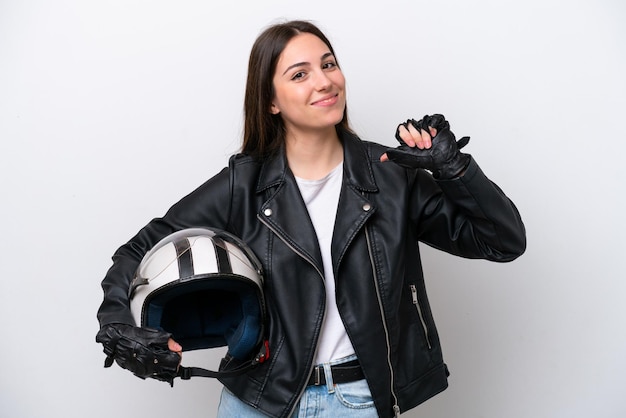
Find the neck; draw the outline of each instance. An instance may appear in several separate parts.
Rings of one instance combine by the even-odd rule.
[[[287,135],[286,142],[286,154],[289,166],[294,175],[300,178],[307,179],[319,179],[324,177],[338,165],[343,159],[343,147],[334,127],[330,130],[322,132],[305,134]]]

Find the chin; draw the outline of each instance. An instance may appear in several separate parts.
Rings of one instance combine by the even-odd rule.
[[[332,115],[331,119],[333,120],[333,124],[336,125],[342,122],[342,121],[344,117],[344,108],[341,108],[341,110],[337,112],[338,113]]]

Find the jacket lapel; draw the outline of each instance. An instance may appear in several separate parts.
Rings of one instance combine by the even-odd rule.
[[[331,248],[334,273],[338,271],[339,264],[348,247],[356,235],[360,231],[367,220],[376,210],[375,205],[367,199],[367,193],[376,193],[378,189],[372,174],[370,158],[364,143],[352,134],[344,132],[341,136],[344,147],[344,178],[337,213]]]
[[[289,170],[283,150],[280,155],[266,161],[260,173],[257,188],[258,193],[267,193],[268,197],[261,208],[258,217],[286,243],[302,256],[306,258],[323,274],[322,260],[317,238],[305,204],[300,194],[298,186],[293,175]],[[331,247],[334,271],[336,271],[342,257],[350,243],[376,209],[374,205],[367,199],[366,194],[379,191],[372,175],[370,159],[364,143],[352,134],[344,132],[340,132],[344,148],[344,173]]]
[[[257,192],[266,192],[268,196],[261,208],[258,216],[276,235],[301,256],[305,258],[316,267],[319,273],[323,276],[323,264],[317,238],[305,204],[302,198],[296,181],[288,166],[283,152],[280,156],[267,161],[261,171],[257,188]]]

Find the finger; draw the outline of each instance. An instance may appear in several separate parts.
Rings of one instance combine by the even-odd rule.
[[[176,342],[176,341],[171,338],[169,338],[168,341],[168,348],[169,350],[180,354],[182,351],[182,346]]]
[[[420,131],[421,137],[421,141],[423,148],[427,149],[431,148],[432,144],[432,139],[430,133],[423,129],[421,130]]]
[[[416,127],[412,124],[409,124],[409,130],[415,139],[416,146],[420,149],[429,149],[432,145],[431,138],[429,134],[424,129]]]
[[[398,135],[403,142],[410,147],[414,147],[416,145],[415,143],[415,139],[416,137],[412,134],[410,130],[415,128],[413,128],[409,123],[408,126],[408,130],[407,128],[407,124],[401,124],[398,126],[397,133]]]
[[[427,127],[429,128],[431,138],[434,138],[437,134],[437,129],[432,127],[432,126]]]
[[[408,123],[408,131],[414,141],[415,145],[416,146],[420,149],[424,149],[424,141],[421,133],[412,123]]]
[[[389,160],[387,154],[388,153],[385,153],[381,155],[380,160],[382,162],[384,162]]]

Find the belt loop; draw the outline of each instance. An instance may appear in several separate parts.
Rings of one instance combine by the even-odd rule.
[[[328,393],[332,393],[331,394],[335,392],[333,378],[330,363],[323,363],[323,366],[326,383]]]

